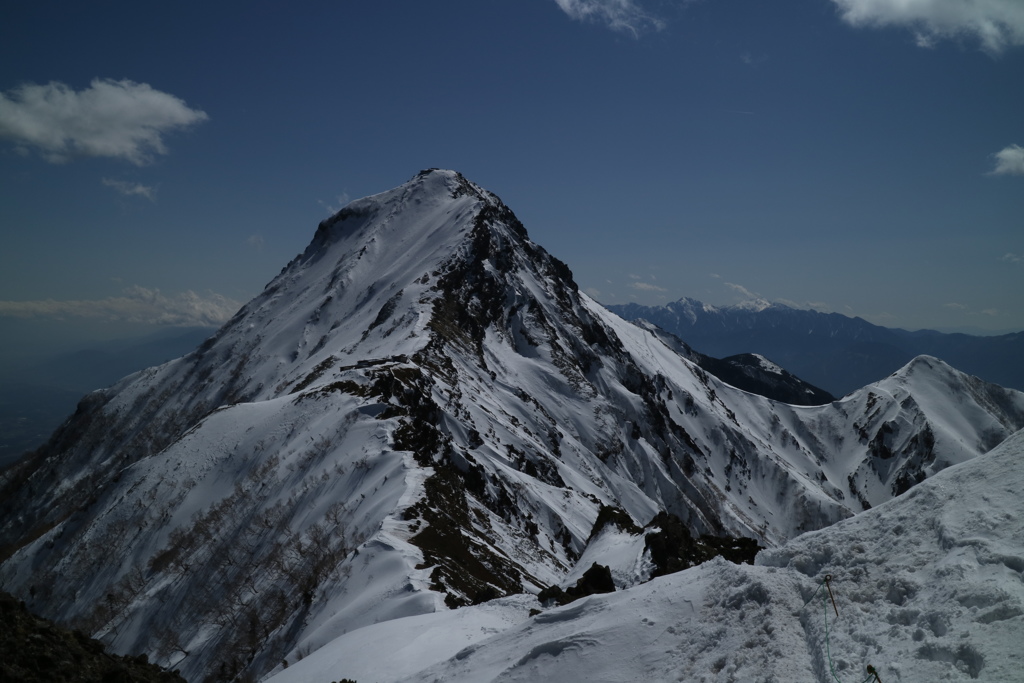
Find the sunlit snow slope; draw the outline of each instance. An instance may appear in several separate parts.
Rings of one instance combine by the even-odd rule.
[[[644,526],[661,511],[674,514],[695,534],[747,536],[768,547],[881,504],[945,467],[978,456],[1024,425],[1024,395],[977,381],[932,358],[921,357],[885,380],[823,407],[795,407],[735,389],[692,364],[657,334],[619,319],[579,292],[568,268],[531,241],[521,223],[498,198],[451,171],[430,170],[391,191],[355,201],[321,224],[308,248],[216,334],[193,353],[89,395],[44,448],[1,475],[0,501],[0,583],[36,610],[101,637],[120,652],[143,653],[194,680],[225,680],[264,673],[345,633],[400,617],[423,615],[574,582],[594,561],[608,566],[619,589],[645,581],[653,572],[644,537],[621,527]],[[632,522],[592,532],[602,508]]]
[[[523,681],[765,681],[876,681],[866,668],[872,666],[882,681],[1024,681],[1024,506],[1024,432],[1020,432],[984,456],[945,471],[889,503],[821,531],[809,533],[759,555],[756,567],[715,561],[612,594],[596,595],[525,619],[510,600],[433,616],[430,621],[398,620],[346,635],[270,679],[270,683],[326,682],[347,675],[362,683],[409,682],[483,683]],[[519,624],[506,625],[519,613]]]

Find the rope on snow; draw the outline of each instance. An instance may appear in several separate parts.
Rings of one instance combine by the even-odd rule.
[[[830,642],[828,626],[828,607],[829,601],[825,599],[824,606],[825,644],[827,657],[831,674],[836,683],[842,683],[837,674],[835,669],[835,665],[830,652]],[[830,584],[832,579],[832,574],[827,574],[812,596],[807,600],[801,608],[802,611],[817,595],[821,591],[822,587],[826,588],[837,619],[839,615],[833,592]],[[876,668],[869,664],[866,668],[868,675],[861,683],[869,683],[873,680],[877,683],[882,683]]]

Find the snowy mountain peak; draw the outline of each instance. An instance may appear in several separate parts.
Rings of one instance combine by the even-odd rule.
[[[376,230],[402,238],[409,238],[411,233],[429,231],[436,240],[449,240],[465,234],[466,218],[476,219],[481,212],[490,219],[499,216],[510,218],[510,211],[497,196],[473,183],[454,170],[430,169],[421,172],[402,185],[391,190],[350,202],[333,216],[321,222],[311,248],[331,243],[344,236],[364,238],[377,236],[359,230],[370,224]],[[509,219],[503,226],[524,239],[528,237],[519,220]],[[393,218],[403,217],[396,225],[391,225]],[[481,221],[470,220],[470,225],[479,226]],[[438,232],[443,227],[451,230]]]
[[[374,195],[352,201],[335,214],[321,222],[312,246],[328,244],[344,236],[368,236],[358,230],[368,224],[380,228],[380,223],[386,223],[391,216],[410,211],[419,218],[441,206],[450,205],[460,197],[468,197],[472,200],[498,200],[470,182],[457,172],[437,169],[430,169],[421,172],[399,187]],[[429,225],[429,221],[418,226],[414,223],[405,222],[401,227],[406,229],[419,227],[425,230]]]
[[[949,375],[957,372],[956,370],[940,359],[929,355],[919,355],[914,358],[897,371],[893,373],[892,377],[906,380],[913,376],[923,373],[940,373],[944,375]]]
[[[483,327],[533,291],[524,282],[531,279],[558,281],[556,289],[576,292],[569,269],[531,242],[521,223],[499,198],[472,183],[456,171],[426,170],[395,189],[354,201],[320,224],[308,248],[298,256],[198,352],[204,357],[231,358],[238,364],[229,396],[249,400],[270,398],[284,387],[313,388],[325,368],[413,354],[438,336],[479,341]]]
[[[450,256],[476,225],[479,212],[503,206],[498,198],[471,183],[457,172],[432,169],[421,172],[403,185],[388,191],[351,202],[331,217],[321,222],[311,243],[304,253],[288,267],[296,269],[324,257],[329,253],[337,261],[369,259],[384,275],[412,275],[408,261],[414,260],[430,266],[427,260],[440,261]]]
[[[462,607],[523,593],[572,592],[588,574],[606,576],[620,590],[653,575],[655,534],[748,538],[745,545],[773,546],[884,502],[949,464],[976,456],[1024,424],[1024,396],[945,372],[915,371],[909,381],[875,384],[834,403],[800,407],[738,389],[701,368],[683,342],[624,321],[579,292],[568,267],[529,239],[520,221],[498,198],[451,171],[429,170],[388,192],[355,201],[319,226],[311,244],[214,336],[186,357],[138,373],[88,397],[45,447],[0,475],[0,584],[39,611],[103,638],[119,652],[144,653],[196,680],[257,677],[338,635],[385,621]],[[737,376],[778,375],[760,357],[732,362]],[[665,560],[685,567],[688,557]]]
[[[727,310],[732,310],[754,312],[760,312],[775,307],[786,307],[782,304],[777,303],[761,298],[756,298],[747,300],[734,305],[726,307]]]

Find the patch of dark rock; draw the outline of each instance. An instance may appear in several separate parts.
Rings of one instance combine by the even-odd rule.
[[[602,504],[588,539],[588,543],[592,539],[604,528],[609,525],[613,525],[628,533],[639,535],[643,530],[636,524],[631,516],[623,509],[619,507],[615,507]]]
[[[575,585],[563,590],[556,585],[548,587],[538,594],[538,600],[546,606],[559,605],[564,605],[586,596],[597,594],[615,592],[615,587],[609,567],[595,563],[581,576]]]
[[[435,468],[435,474],[424,481],[425,494],[423,500],[407,512],[407,516],[421,517],[428,525],[409,540],[423,551],[424,562],[418,569],[433,567],[431,575],[431,589],[446,593],[445,603],[451,608],[474,604],[511,594],[522,592],[520,574],[511,562],[469,536],[473,527],[462,481],[451,468],[443,465]]]
[[[716,557],[720,557],[737,564],[752,564],[758,551],[762,549],[754,539],[738,537],[702,535],[695,539],[680,518],[673,514],[662,511],[647,525],[647,529],[657,528],[657,531],[649,531],[646,536],[646,548],[655,567],[652,573],[652,578],[680,571],[708,561]]]
[[[695,354],[697,363],[704,369],[732,386],[778,401],[795,405],[811,406],[824,405],[836,400],[832,394],[799,378],[784,369],[779,373],[766,370],[762,367],[760,359],[752,354],[740,354],[721,359],[701,354]]]
[[[149,662],[145,653],[134,657],[106,654],[103,644],[78,631],[67,630],[28,612],[23,603],[6,593],[0,593],[0,680],[28,683],[63,681],[67,683],[104,683],[114,681],[129,681],[135,683],[186,683],[177,672],[169,672]]]
[[[362,337],[365,340],[370,331],[383,324],[392,316],[403,294],[402,289],[400,291],[388,299],[382,307],[374,320],[363,334]]]

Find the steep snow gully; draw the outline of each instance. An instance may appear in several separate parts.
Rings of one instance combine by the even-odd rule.
[[[396,189],[356,201],[320,225],[309,247],[195,352],[91,394],[46,445],[0,474],[0,584],[32,609],[101,638],[119,653],[143,653],[194,681],[249,680],[272,674],[277,681],[514,680],[861,680],[870,663],[886,681],[1012,677],[1021,630],[1021,543],[1018,463],[1024,396],[963,374],[934,358],[919,357],[892,376],[823,406],[795,406],[732,387],[691,360],[678,338],[618,318],[579,291],[567,266],[538,247],[503,202],[453,171],[427,170]],[[837,602],[826,636],[824,574]],[[757,567],[726,562],[751,557],[760,545]]]

